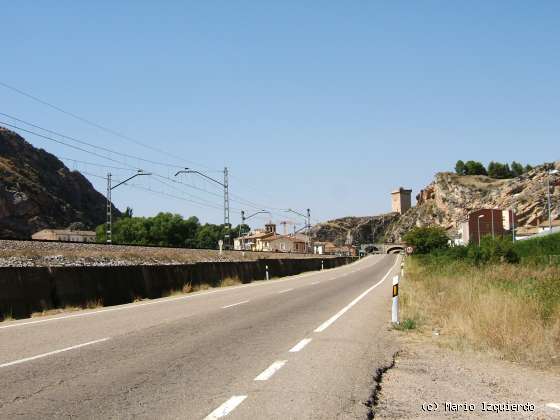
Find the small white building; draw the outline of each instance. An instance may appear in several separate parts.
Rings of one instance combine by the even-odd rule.
[[[32,235],[33,240],[59,241],[70,242],[75,242],[88,243],[96,241],[96,232],[92,231],[75,230],[63,229],[44,229],[39,231]]]

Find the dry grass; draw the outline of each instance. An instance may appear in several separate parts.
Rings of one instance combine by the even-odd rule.
[[[81,306],[72,306],[68,305],[63,308],[59,308],[45,309],[39,312],[34,312],[31,314],[31,318],[53,315],[62,313],[73,312],[79,311],[85,309],[95,309],[103,307],[103,303],[101,299],[93,301],[88,301],[85,305]]]
[[[403,319],[413,320],[425,331],[438,330],[443,342],[456,348],[468,347],[495,353],[508,360],[527,362],[534,365],[545,366],[551,364],[560,364],[558,352],[560,345],[560,268],[552,266],[546,267],[532,267],[503,264],[478,267],[453,262],[447,266],[436,266],[409,259],[401,293]]]

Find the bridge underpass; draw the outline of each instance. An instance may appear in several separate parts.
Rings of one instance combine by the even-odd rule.
[[[361,249],[368,253],[394,254],[397,254],[405,251],[406,245],[398,243],[378,243],[374,244],[362,244]]]

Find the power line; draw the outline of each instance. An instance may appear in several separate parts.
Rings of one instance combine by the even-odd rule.
[[[96,149],[115,154],[120,156],[153,164],[177,169],[178,168],[182,168],[182,166],[169,164],[164,162],[156,161],[125,153],[120,152],[101,146],[96,145],[89,142],[54,131],[15,117],[5,113],[0,112],[0,114],[14,120],[49,133],[80,144]],[[35,135],[42,136],[42,135],[26,129],[5,123],[3,123],[8,125]]]
[[[148,149],[162,154],[182,162],[188,162],[200,167],[203,167],[207,169],[213,169],[203,165],[186,159],[152,146],[100,124],[80,116],[35,96],[20,89],[0,81],[0,85],[19,94],[35,101],[80,121],[86,124],[94,127],[120,138],[141,146]]]
[[[124,165],[129,167],[129,169],[113,166],[98,164],[91,162],[81,161],[71,158],[66,159],[90,165],[121,170],[137,170],[140,168],[113,158],[63,141],[10,123],[0,121],[0,123],[7,126],[71,148],[112,162]],[[104,151],[127,158],[167,167],[176,168],[182,168],[181,166],[168,164],[163,162],[156,161],[120,152],[90,143],[40,126],[18,118],[5,113],[0,112],[0,114],[17,121],[46,132],[92,148]],[[256,210],[266,209],[276,216],[282,217],[277,213],[271,210],[283,210],[283,209],[248,200],[236,194],[230,193],[233,201]],[[180,185],[203,192],[203,193],[221,197],[221,194],[215,193],[195,186],[190,184],[183,183],[169,177],[154,173],[154,175],[161,178]],[[236,211],[241,209],[233,208]],[[204,198],[196,197],[201,200]]]

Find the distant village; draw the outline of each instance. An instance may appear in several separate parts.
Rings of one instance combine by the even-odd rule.
[[[514,240],[522,240],[536,235],[538,236],[560,231],[560,220],[545,220],[540,222],[535,226],[516,226],[517,222],[515,213],[510,209],[485,208],[471,211],[460,224],[456,231],[448,231],[451,245],[466,245],[470,243],[480,243],[480,239],[484,236],[502,237],[510,234]],[[234,239],[233,249],[237,251],[296,253],[311,253],[321,255],[356,256],[371,248],[371,244],[356,244],[348,243],[340,245],[327,241],[315,241],[307,234],[295,232],[291,234],[277,232],[277,226],[271,221],[262,228],[258,228]],[[90,243],[96,242],[96,235],[94,231],[69,229],[44,229],[32,235],[32,240]],[[412,208],[411,196],[412,190],[401,187],[391,192],[392,213],[403,214]]]

